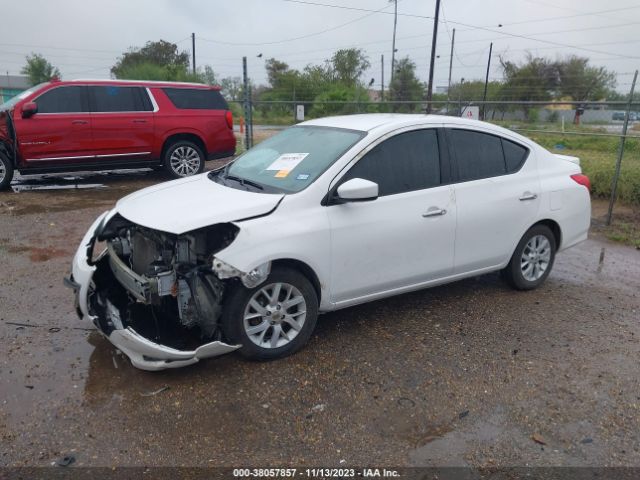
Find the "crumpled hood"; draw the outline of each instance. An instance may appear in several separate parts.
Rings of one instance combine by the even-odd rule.
[[[200,175],[163,183],[134,192],[118,201],[114,210],[128,220],[142,226],[170,233],[180,234],[218,223],[229,222],[266,214],[273,210],[285,194],[256,193],[223,186],[209,179],[206,173]]]

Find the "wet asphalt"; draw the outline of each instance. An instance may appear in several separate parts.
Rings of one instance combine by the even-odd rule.
[[[266,363],[249,362],[234,353],[179,370],[154,373],[137,370],[103,338],[74,314],[71,291],[61,285],[78,243],[93,219],[126,193],[166,180],[160,173],[141,171],[108,174],[63,175],[21,180],[22,192],[0,192],[0,466],[47,466],[64,455],[73,455],[76,466],[259,466],[310,465],[320,466],[373,465],[377,466],[468,465],[478,468],[505,466],[640,466],[640,251],[595,237],[558,255],[553,272],[540,290],[522,293],[510,290],[496,273],[323,315],[308,346],[293,357]]]

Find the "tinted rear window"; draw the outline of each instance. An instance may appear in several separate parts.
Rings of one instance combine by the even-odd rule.
[[[145,90],[140,87],[122,86],[107,85],[103,86],[90,86],[89,89],[93,112],[125,112],[148,111],[153,110]]]
[[[167,96],[176,108],[202,110],[229,110],[229,106],[218,90],[207,90],[199,88],[163,88],[162,90]]]
[[[506,163],[508,173],[512,173],[520,169],[522,165],[527,157],[528,153],[528,149],[522,146],[508,140],[502,138],[502,142]]]
[[[466,181],[498,176],[506,174],[505,160],[500,138],[495,136],[470,130],[452,129],[450,133],[451,144],[454,151],[458,169],[459,181]]]

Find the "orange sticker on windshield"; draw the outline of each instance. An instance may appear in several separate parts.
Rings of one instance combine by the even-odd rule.
[[[276,173],[275,178],[284,178],[288,176],[289,172],[289,170],[281,170]]]

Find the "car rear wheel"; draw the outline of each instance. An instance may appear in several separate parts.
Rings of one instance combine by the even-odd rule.
[[[242,344],[239,353],[248,358],[258,360],[267,360],[285,357],[295,352],[307,343],[315,327],[318,313],[318,301],[316,293],[310,281],[298,271],[292,269],[274,268],[265,282],[257,287],[248,289],[239,284],[233,287],[225,302],[222,318],[222,328],[226,338],[231,343]]]
[[[557,246],[553,232],[546,225],[535,225],[527,231],[518,244],[508,265],[503,271],[503,276],[512,287],[519,290],[528,290],[536,288],[547,278],[553,266]]]
[[[194,143],[187,141],[178,141],[170,146],[166,151],[164,163],[165,167],[171,176],[175,178],[182,178],[194,175],[200,173],[204,170],[205,160],[202,150]]]
[[[9,158],[4,154],[0,153],[0,190],[8,189],[13,177],[14,171],[13,165]]]

